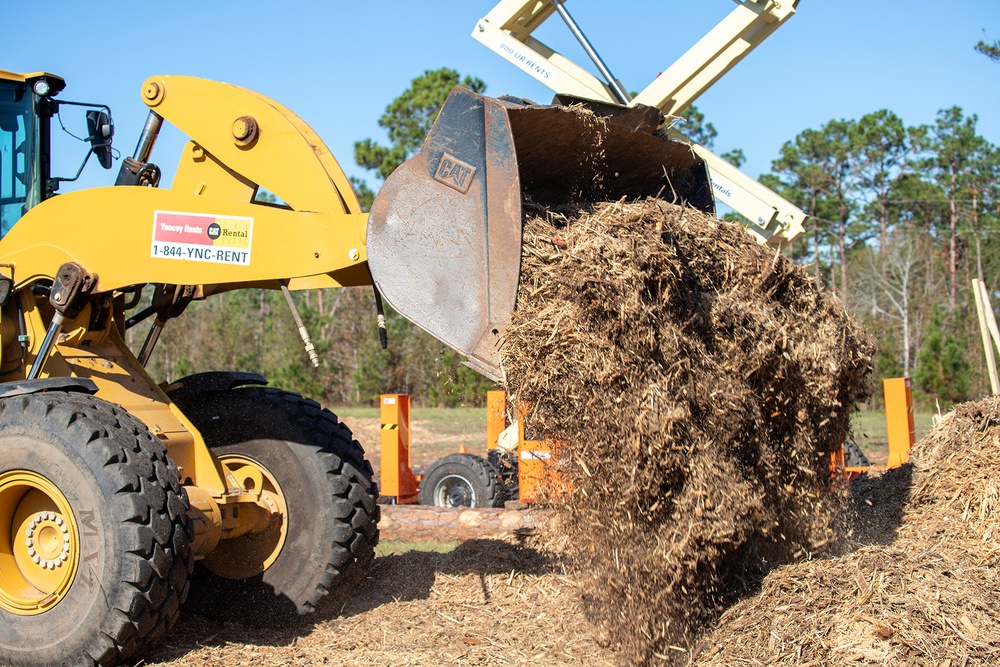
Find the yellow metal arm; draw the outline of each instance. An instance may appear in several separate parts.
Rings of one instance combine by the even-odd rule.
[[[780,2],[773,0],[738,0],[734,10],[634,98],[633,103],[659,107],[666,115],[678,115],[690,106],[696,99],[794,14],[799,0],[784,0]]]
[[[294,278],[326,274],[354,276],[359,272],[348,271],[366,261],[364,236],[367,214],[314,213],[222,200],[170,190],[139,187],[113,187],[79,191],[57,196],[32,209],[0,243],[0,263],[13,264],[16,288],[41,277],[51,277],[63,262],[74,261],[98,275],[97,293],[143,283],[212,285],[271,283],[280,277]],[[232,242],[222,237],[213,241],[205,236],[213,222],[234,231]],[[368,284],[347,276],[338,285]],[[164,232],[164,226],[189,228]]]
[[[345,175],[333,155],[318,136],[294,113],[277,102],[255,92],[229,84],[185,76],[155,76],[143,83],[142,100],[156,113],[174,125],[219,162],[250,182],[265,188],[298,211],[360,213],[361,209]],[[194,159],[194,155],[186,155],[181,160]]]
[[[12,265],[17,287],[42,277],[52,277],[61,264],[72,260],[99,276],[96,292],[105,292],[135,284],[156,283],[203,285],[206,292],[256,285],[277,287],[277,279],[287,279],[292,289],[369,284],[365,245],[366,214],[362,213],[345,174],[321,139],[294,113],[270,99],[237,86],[184,76],[150,77],[142,86],[142,100],[158,115],[175,125],[191,139],[181,156],[171,189],[119,186],[63,194],[32,208],[0,243],[0,262]],[[263,187],[288,204],[286,208],[251,203],[258,187]]]

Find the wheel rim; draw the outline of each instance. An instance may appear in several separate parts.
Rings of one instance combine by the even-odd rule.
[[[279,556],[287,536],[288,516],[286,499],[277,481],[264,465],[252,458],[235,454],[220,455],[220,462],[247,491],[260,491],[262,508],[258,511],[270,513],[270,520],[263,530],[244,534],[235,538],[221,540],[216,548],[203,559],[203,564],[214,573],[229,579],[244,579],[260,574],[269,568]]]
[[[67,499],[55,485],[43,476],[31,471],[8,471],[0,475],[0,608],[19,615],[33,615],[45,612],[63,599],[72,585],[79,565],[80,543],[77,522]]]
[[[445,507],[476,507],[476,493],[469,481],[460,475],[448,475],[440,480],[435,487],[434,491],[435,505]]]

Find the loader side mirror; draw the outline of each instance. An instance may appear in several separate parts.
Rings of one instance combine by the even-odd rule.
[[[111,148],[114,126],[108,114],[102,110],[89,110],[86,115],[89,139],[93,152],[97,157],[102,167],[109,170],[112,165],[112,153]]]

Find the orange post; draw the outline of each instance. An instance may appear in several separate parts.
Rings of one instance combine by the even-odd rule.
[[[907,461],[909,452],[915,441],[915,432],[913,412],[911,382],[910,378],[892,378],[883,380],[889,453],[886,468],[898,467]]]
[[[550,494],[553,480],[558,478],[558,473],[552,469],[552,451],[547,441],[525,441],[523,433],[523,421],[519,422],[519,444],[518,479],[519,501],[526,503],[531,503],[536,501],[544,489],[548,489]]]
[[[391,497],[399,504],[417,504],[418,482],[410,467],[409,414],[409,395],[401,394],[382,394],[381,399],[380,417],[381,425],[381,461],[380,465],[381,495]]]
[[[506,392],[501,390],[488,390],[486,399],[487,413],[486,436],[486,446],[487,450],[495,449],[498,445],[499,436],[507,426],[506,411]]]

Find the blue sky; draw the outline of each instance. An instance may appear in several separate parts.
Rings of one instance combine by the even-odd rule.
[[[22,72],[46,70],[68,79],[62,99],[109,104],[116,124],[115,146],[131,156],[147,113],[138,92],[147,75],[184,74],[234,83],[268,95],[298,113],[322,137],[349,175],[371,177],[353,163],[353,142],[366,137],[384,140],[376,121],[388,103],[425,70],[447,66],[485,80],[488,95],[512,94],[548,103],[552,92],[471,38],[476,21],[493,7],[493,1],[270,2],[247,0],[238,3],[178,0],[162,3],[2,0],[5,31],[0,43],[0,68]],[[950,3],[928,0],[800,0],[796,15],[695,103],[718,130],[716,151],[742,148],[748,159],[743,169],[753,177],[769,170],[783,143],[834,118],[854,119],[884,107],[895,112],[908,124],[932,123],[938,110],[955,105],[979,116],[978,133],[1000,146],[1000,65],[973,51],[977,40],[1000,41],[1000,0],[959,0]],[[567,6],[618,78],[631,90],[642,89],[736,6],[731,0],[647,1],[570,0]],[[550,18],[534,35],[582,66],[586,58],[557,16]],[[153,154],[168,184],[184,138],[167,127]],[[62,141],[55,171],[72,176],[86,149]],[[94,163],[78,181],[80,187],[112,185],[119,163],[108,173]]]

